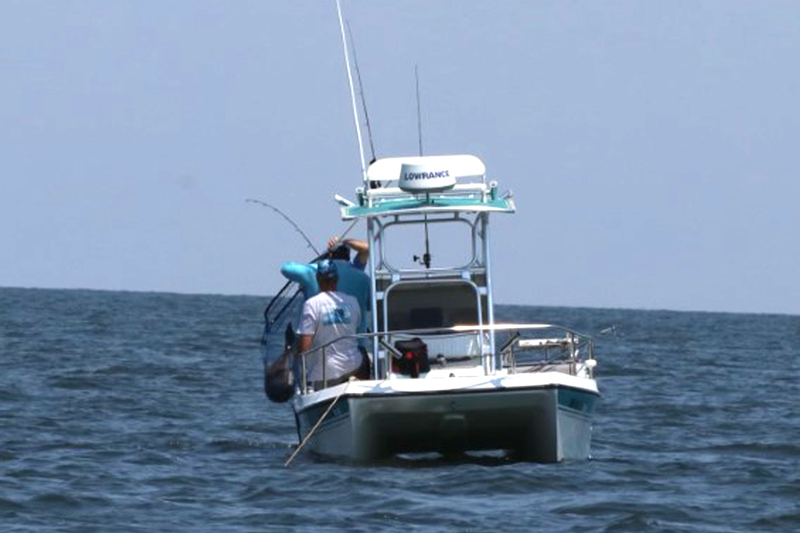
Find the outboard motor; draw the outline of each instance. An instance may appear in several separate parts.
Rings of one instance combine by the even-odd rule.
[[[408,340],[395,341],[395,348],[400,352],[401,356],[392,358],[392,372],[410,376],[412,378],[418,378],[421,373],[426,373],[430,371],[430,365],[428,359],[428,351],[427,346],[419,337]]]

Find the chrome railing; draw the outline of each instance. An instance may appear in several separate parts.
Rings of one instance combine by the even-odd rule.
[[[300,390],[305,395],[314,384],[307,379],[307,357],[321,352],[322,377],[320,390],[328,387],[329,381],[327,373],[327,353],[330,346],[343,340],[377,339],[382,351],[377,358],[373,356],[373,364],[377,366],[372,375],[379,380],[387,379],[392,367],[392,359],[403,356],[392,344],[397,340],[405,340],[418,337],[429,345],[428,361],[433,366],[438,364],[439,368],[463,366],[477,360],[479,365],[491,357],[497,357],[495,371],[504,371],[510,374],[550,370],[554,369],[576,375],[582,372],[588,377],[593,377],[594,359],[594,339],[589,336],[561,326],[546,324],[502,324],[493,326],[458,326],[447,328],[435,328],[396,330],[385,332],[346,335],[296,355],[300,362]],[[459,346],[455,339],[467,339],[460,344],[467,349],[462,353],[431,353],[430,346]],[[498,348],[490,347],[489,331],[498,332]],[[484,372],[488,372],[488,365],[482,364]],[[505,341],[500,337],[507,335]]]
[[[546,331],[550,335],[526,336],[518,332],[505,342],[499,353],[502,367],[510,373],[533,372],[542,371],[550,369],[564,371],[572,375],[578,375],[579,371],[584,371],[589,378],[593,377],[593,369],[596,363],[594,356],[594,339],[584,334],[559,326],[552,326],[551,330]],[[559,333],[556,337],[552,335],[552,329]]]

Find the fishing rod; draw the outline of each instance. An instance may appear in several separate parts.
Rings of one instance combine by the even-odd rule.
[[[418,255],[413,255],[413,260],[423,265],[428,269],[430,269],[432,257],[430,253],[429,232],[429,227],[428,223],[427,214],[425,214],[424,217],[425,246],[425,252],[422,257],[416,256]]]
[[[288,300],[275,314],[274,318],[270,319],[269,314],[270,310],[276,305],[287,290],[291,287],[294,282],[289,279],[274,297],[270,300],[263,313],[265,321],[265,332],[272,330],[271,325],[278,322],[284,315],[287,310],[289,310],[302,290],[298,287]],[[343,240],[357,224],[358,220],[354,220],[340,237],[340,240]],[[317,256],[309,262],[315,263],[329,256],[331,252],[327,250]]]
[[[299,290],[294,293],[289,299],[287,303],[277,312],[274,319],[270,321],[269,314],[272,309],[292,285],[293,281],[287,281],[281,288],[272,298],[266,307],[263,313],[265,324],[265,334],[269,332],[271,328],[271,324],[275,323],[285,312],[291,305],[296,298]],[[255,203],[269,208],[276,212],[290,224],[303,238],[307,244],[317,255],[316,261],[325,255],[320,253],[300,227],[285,213],[275,206],[261,200],[251,198],[244,200],[249,203]],[[262,343],[267,341],[262,337]]]
[[[255,203],[269,208],[276,212],[290,224],[303,238],[309,247],[315,252],[316,256],[311,262],[316,262],[322,259],[328,255],[328,251],[320,253],[300,227],[284,212],[275,206],[261,200],[255,199],[245,199],[249,203]],[[290,287],[292,282],[288,281],[271,300],[264,312],[265,319],[272,308]],[[285,310],[297,294],[296,292],[287,304],[276,314],[276,320]],[[342,238],[350,232],[357,222],[357,220],[350,225],[342,235]]]
[[[416,92],[417,107],[418,127],[419,154],[419,156],[423,156],[422,126],[421,113],[421,103],[420,99],[419,82],[418,67],[415,63],[415,70]]]
[[[356,48],[349,21],[346,23],[347,31],[351,44],[354,64],[359,88],[359,92],[366,125],[371,154],[371,159],[370,164],[374,163],[377,160],[374,146],[372,133],[367,108],[364,91],[364,88],[361,76],[357,57]]]
[[[352,73],[350,65],[347,42],[342,14],[341,4],[340,0],[336,0],[337,10],[343,47],[343,49],[349,84],[351,96],[351,100],[354,120],[359,148],[362,176],[363,181],[367,183],[367,176],[362,136],[358,115]]]
[[[309,247],[318,255],[320,255],[320,253],[307,236],[291,218],[281,210],[273,205],[261,200],[249,198],[244,201],[254,203],[270,208],[284,218],[303,238]]]
[[[425,222],[424,226],[425,230],[425,243],[426,251],[423,257],[423,262],[426,268],[426,269],[430,269],[431,263],[431,259],[429,237],[429,226],[427,220],[427,213],[425,216]]]

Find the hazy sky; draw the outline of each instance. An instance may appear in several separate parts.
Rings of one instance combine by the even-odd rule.
[[[425,152],[431,154],[472,153],[484,159],[491,177],[516,194],[518,214],[494,217],[493,259],[497,302],[514,304],[800,313],[800,179],[800,1],[719,0],[587,1],[344,0],[345,13],[354,33],[378,156],[414,155],[418,147],[413,66],[420,68]],[[344,228],[332,195],[354,196],[360,170],[334,0],[119,0],[1,0],[0,11],[0,285],[269,295],[282,283],[277,269],[284,260],[309,258],[310,252],[289,226],[272,211],[244,201],[253,196],[280,206],[318,243]]]

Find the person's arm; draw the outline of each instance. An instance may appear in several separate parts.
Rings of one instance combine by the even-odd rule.
[[[335,249],[338,245],[343,244],[357,253],[357,259],[361,265],[366,265],[369,259],[369,246],[367,242],[359,239],[350,238],[340,241],[338,236],[335,236],[328,240],[328,249],[331,250]]]
[[[295,351],[293,354],[293,360],[296,368],[299,375],[302,375],[304,367],[306,368],[306,372],[308,372],[307,367],[307,362],[302,361],[304,358],[300,356],[311,348],[313,339],[313,335],[300,335]]]
[[[281,274],[290,281],[296,282],[300,285],[306,299],[310,298],[319,292],[319,288],[316,281],[316,270],[314,266],[308,264],[292,262],[287,262],[282,265],[281,270]]]
[[[302,285],[306,285],[308,280],[311,275],[315,275],[315,273],[312,274],[310,266],[306,264],[293,262],[285,262],[281,268],[281,274],[290,281],[296,282]]]
[[[344,242],[348,247],[357,252],[357,258],[360,263],[365,266],[369,259],[369,246],[367,242],[362,240],[356,239],[346,239]]]
[[[306,351],[310,349],[312,345],[313,335],[301,335],[299,339],[298,348],[298,354]]]
[[[311,348],[315,331],[316,331],[316,315],[312,306],[311,306],[307,300],[304,304],[301,321],[297,331],[299,338],[296,355],[298,355],[307,351]]]

